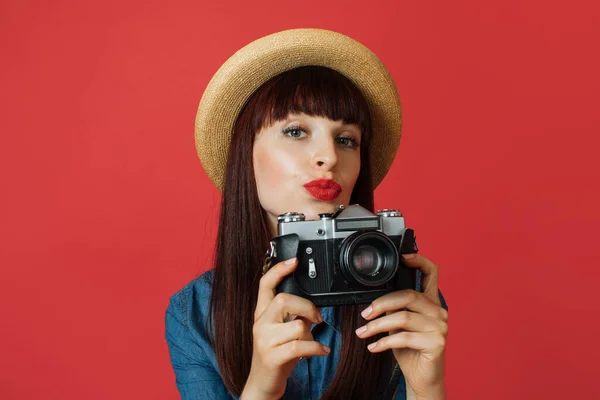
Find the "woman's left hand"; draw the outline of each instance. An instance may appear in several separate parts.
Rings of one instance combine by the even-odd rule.
[[[389,335],[370,345],[369,350],[376,353],[391,349],[406,379],[408,395],[412,394],[418,399],[445,399],[444,369],[446,340],[448,333],[448,312],[442,307],[438,291],[438,267],[430,260],[418,254],[404,256],[404,264],[408,267],[419,269],[422,273],[421,283],[422,292],[411,290],[402,290],[389,293],[373,301],[369,307],[363,311],[362,316],[370,322],[356,331],[359,338],[368,338],[378,333],[389,332]]]

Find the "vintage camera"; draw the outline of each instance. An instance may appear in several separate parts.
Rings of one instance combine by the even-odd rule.
[[[293,273],[285,277],[277,288],[277,293],[286,292],[309,299],[318,307],[337,305],[370,303],[375,299],[389,292],[404,289],[416,289],[416,270],[405,266],[401,260],[400,254],[416,253],[418,249],[412,229],[407,229],[402,215],[399,211],[389,209],[381,210],[374,214],[358,205],[352,205],[346,208],[341,205],[335,213],[319,214],[320,220],[306,221],[303,214],[294,212],[285,213],[278,217],[278,236],[271,241],[271,265],[290,258],[297,257],[299,265]]]

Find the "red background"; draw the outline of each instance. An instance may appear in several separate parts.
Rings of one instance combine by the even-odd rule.
[[[0,396],[4,399],[175,399],[177,394],[164,336],[164,315],[169,296],[210,266],[220,196],[198,163],[193,140],[193,121],[202,92],[217,67],[239,48],[262,35],[293,27],[317,27],[341,31],[369,46],[388,67],[398,85],[404,111],[403,137],[395,165],[376,193],[376,206],[400,208],[417,234],[422,253],[440,264],[442,289],[451,307],[446,371],[449,399],[546,399],[600,397],[597,381],[600,302],[598,298],[599,152],[599,14],[594,2],[502,1],[371,1],[352,4],[347,1],[262,2],[140,1],[3,1],[0,5],[1,90],[0,303]]]

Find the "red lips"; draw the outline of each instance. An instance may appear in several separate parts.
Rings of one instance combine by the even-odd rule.
[[[330,179],[318,179],[310,182],[304,185],[304,188],[314,197],[319,200],[326,201],[332,201],[338,197],[342,190],[341,186],[335,181]]]

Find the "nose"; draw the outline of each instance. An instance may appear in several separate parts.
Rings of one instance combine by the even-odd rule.
[[[329,138],[326,140],[320,141],[317,146],[314,155],[312,163],[314,167],[320,170],[327,171],[332,170],[337,163],[338,157],[335,145],[333,138]]]

